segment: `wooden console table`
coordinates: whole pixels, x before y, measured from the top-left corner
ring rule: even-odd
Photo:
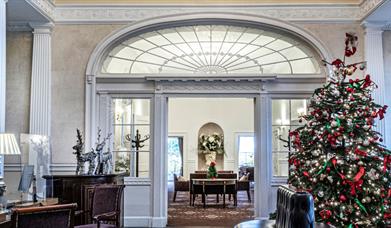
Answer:
[[[92,200],[92,194],[94,186],[100,184],[124,184],[124,174],[109,174],[105,175],[47,175],[42,178],[46,179],[46,197],[54,197],[58,198],[60,204],[77,203],[77,210],[86,211],[90,211]],[[90,219],[91,217],[89,213],[85,213],[84,216],[79,216],[75,218],[75,225],[86,224],[91,223]],[[123,208],[120,212],[123,213]],[[121,220],[121,226],[123,223]]]

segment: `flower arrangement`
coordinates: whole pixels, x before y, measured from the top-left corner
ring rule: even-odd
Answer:
[[[223,154],[225,153],[223,143],[223,136],[216,133],[214,133],[210,135],[203,135],[205,134],[200,135],[200,141],[199,145],[200,153],[207,154],[212,152],[216,152],[218,154]]]
[[[216,162],[212,161],[209,166],[208,168],[207,177],[208,178],[213,178],[211,179],[217,178],[217,171],[215,165],[216,167]]]

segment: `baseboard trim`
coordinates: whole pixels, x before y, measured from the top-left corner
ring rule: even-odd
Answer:
[[[152,222],[151,227],[166,227],[167,223],[167,217],[152,217]]]

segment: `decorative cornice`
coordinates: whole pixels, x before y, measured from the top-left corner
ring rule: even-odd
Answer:
[[[103,7],[99,6],[90,7],[82,6],[62,6],[56,7],[55,14],[55,19],[56,23],[72,24],[95,23],[127,23],[142,20],[148,18],[172,14],[194,13],[205,12],[203,13],[212,12],[229,13],[229,12],[250,14],[275,18],[291,21],[321,21],[340,22],[359,21],[362,17],[362,12],[359,6],[340,6],[336,5],[318,6],[295,6],[238,6],[234,7],[226,6],[215,7],[183,6],[159,7],[131,7],[127,6],[119,7],[107,6]]]
[[[385,0],[364,0],[360,5],[360,11],[361,19],[363,19],[376,9],[383,3],[387,1]]]
[[[54,21],[54,13],[56,9],[56,8],[52,1],[48,0],[26,0],[27,4],[28,3],[45,17],[49,20],[47,21]]]
[[[7,22],[7,31],[15,32],[30,31],[33,29],[30,27],[28,22]]]

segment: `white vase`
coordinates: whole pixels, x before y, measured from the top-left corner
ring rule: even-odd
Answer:
[[[212,151],[212,152],[205,154],[206,166],[209,166],[212,161],[214,161],[215,163],[216,159],[216,154],[217,156],[216,152]]]

